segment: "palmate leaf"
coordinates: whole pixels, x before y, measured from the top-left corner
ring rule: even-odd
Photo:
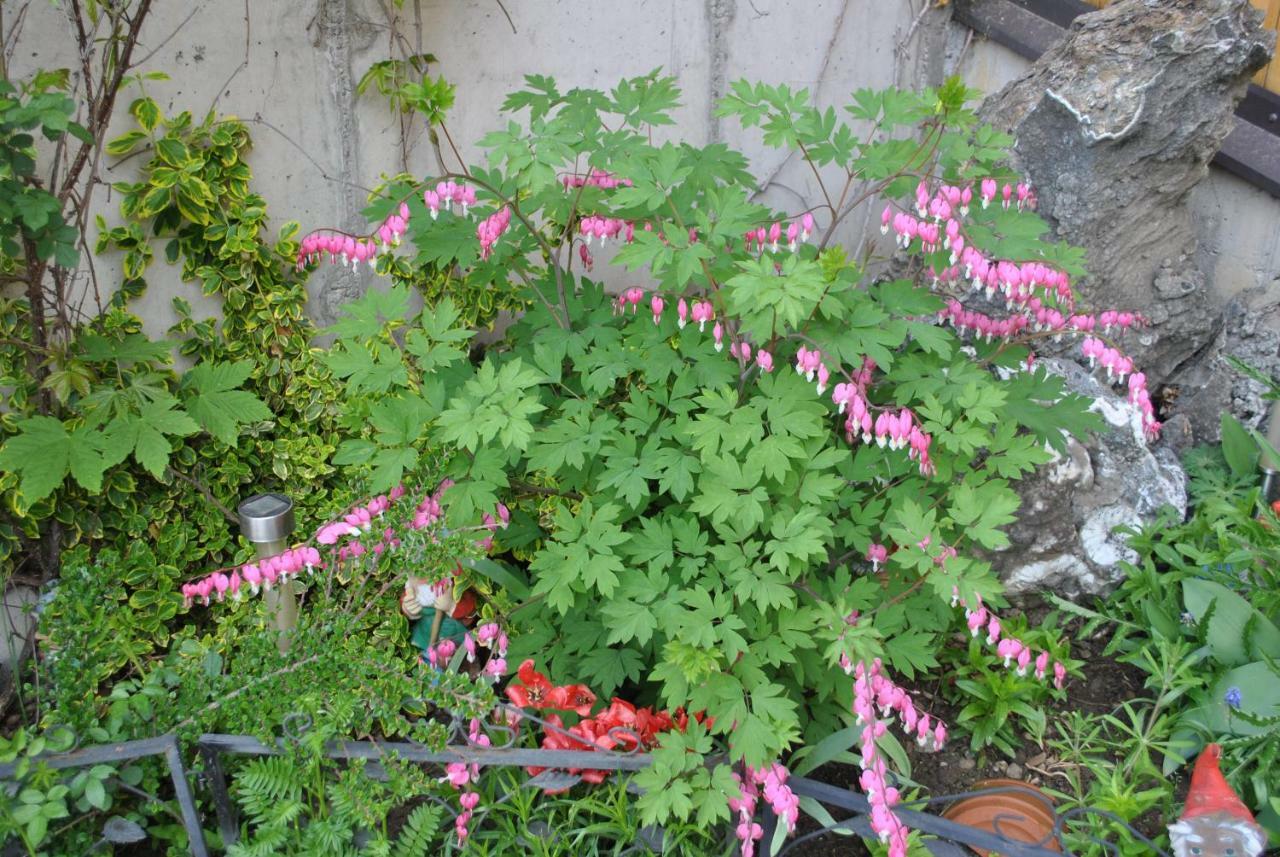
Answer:
[[[234,445],[239,435],[240,426],[272,419],[273,413],[255,394],[239,388],[253,371],[253,361],[245,360],[232,363],[209,363],[197,365],[187,372],[183,379],[181,393],[184,408],[202,429],[227,445]]]
[[[84,427],[69,432],[61,421],[47,416],[34,416],[18,424],[19,434],[7,440],[0,450],[0,470],[17,474],[20,478],[20,490],[26,502],[32,503],[50,495],[61,485],[68,473],[83,487],[95,493],[101,490],[103,472],[108,465],[103,456],[104,439],[100,433]]]
[[[131,334],[120,340],[96,334],[82,334],[76,341],[85,361],[93,363],[115,362],[132,364],[158,361],[167,362],[174,343],[167,341],[153,341],[142,334]]]
[[[473,336],[474,332],[458,325],[460,315],[451,298],[445,298],[432,307],[425,307],[420,317],[420,327],[408,332],[405,343],[405,350],[417,358],[419,369],[428,374],[465,358],[465,351],[451,344],[464,342]]]
[[[459,445],[473,451],[482,443],[487,444],[496,437],[504,447],[524,450],[532,439],[533,429],[530,417],[546,409],[536,398],[537,387],[546,379],[542,373],[516,358],[497,369],[491,359],[486,361],[471,379],[467,381],[461,393],[439,418],[440,438],[446,443]]]
[[[395,285],[384,291],[372,287],[359,299],[344,305],[344,316],[326,331],[344,340],[352,339],[360,340],[377,338],[387,325],[398,326],[404,322],[409,307],[409,294],[407,286]]]
[[[1102,430],[1106,426],[1100,414],[1091,410],[1092,399],[1066,392],[1063,378],[1049,374],[1041,367],[1033,372],[1017,373],[1001,385],[1009,398],[1000,410],[1004,417],[1013,420],[1034,434],[1038,441],[1048,444],[1061,454],[1066,448],[1066,432],[1083,439],[1089,432]]]
[[[776,272],[772,257],[743,261],[739,266],[741,272],[725,283],[729,311],[742,319],[744,331],[752,333],[758,342],[768,341],[775,326],[793,329],[812,313],[825,290],[821,269],[816,261],[802,259],[797,253],[785,256],[780,274]]]
[[[398,353],[382,351],[376,355],[370,349],[358,346],[353,347],[337,346],[324,357],[326,363],[335,376],[346,380],[352,393],[386,393],[394,387],[405,386],[408,382],[408,373]]]
[[[156,478],[161,478],[167,466],[172,449],[167,437],[184,437],[199,432],[200,426],[187,413],[175,409],[177,402],[172,400],[162,400],[145,404],[138,412],[118,417],[106,426],[103,432],[105,442],[103,453],[108,466],[118,464],[130,455]]]

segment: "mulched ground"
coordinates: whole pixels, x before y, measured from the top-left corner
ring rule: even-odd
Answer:
[[[1030,737],[1012,760],[993,750],[975,755],[970,752],[967,740],[958,734],[939,752],[923,752],[909,742],[913,778],[924,787],[926,795],[947,795],[968,791],[979,780],[994,778],[1018,779],[1043,788],[1069,790],[1071,780],[1066,776],[1070,764],[1055,757],[1049,746],[1039,747]],[[1085,678],[1069,680],[1067,701],[1048,707],[1048,738],[1056,737],[1055,725],[1067,711],[1081,711],[1101,715],[1114,712],[1122,702],[1144,696],[1142,671],[1102,655],[1105,639],[1081,641],[1073,646],[1073,656],[1086,662]],[[871,854],[856,837],[827,834],[796,845],[788,854],[798,857],[840,857]],[[956,711],[944,701],[935,684],[923,683],[909,687],[928,709],[950,722]],[[858,771],[854,766],[829,764],[810,776],[826,783],[847,787],[857,782]],[[1155,816],[1138,819],[1137,828],[1150,837],[1162,831],[1166,821]],[[816,831],[819,825],[802,812],[796,836]],[[1179,793],[1185,790],[1187,773],[1183,771],[1174,775]],[[941,813],[945,807],[937,805],[927,811]]]

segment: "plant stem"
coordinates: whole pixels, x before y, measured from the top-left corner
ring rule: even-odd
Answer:
[[[220,512],[228,522],[238,527],[240,523],[238,517],[226,506],[217,499],[206,485],[194,478],[181,473],[171,466],[166,468],[170,475],[194,487],[204,496],[206,500]]]

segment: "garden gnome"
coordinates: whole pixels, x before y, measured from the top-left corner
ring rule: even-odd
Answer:
[[[1168,827],[1175,857],[1259,857],[1263,852],[1267,838],[1266,833],[1255,821],[1251,813],[1227,782],[1219,768],[1221,748],[1218,744],[1209,744],[1196,761],[1183,814],[1178,821]]]
[[[459,600],[454,599],[452,578],[446,578],[442,585],[424,578],[410,577],[406,581],[404,592],[401,599],[401,611],[412,623],[412,642],[424,654],[433,643],[446,639],[461,641],[466,631],[465,621],[475,612],[476,600],[473,590],[467,590]],[[437,610],[441,615],[439,625],[434,628]]]

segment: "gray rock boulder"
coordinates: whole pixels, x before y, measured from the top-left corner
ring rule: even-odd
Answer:
[[[1165,424],[1175,429],[1184,422],[1193,444],[1216,442],[1222,413],[1229,411],[1248,426],[1261,429],[1270,405],[1263,397],[1267,386],[1243,374],[1228,362],[1228,358],[1235,358],[1273,378],[1280,378],[1280,280],[1268,287],[1259,287],[1243,291],[1231,299],[1223,310],[1221,322],[1213,327],[1212,338],[1199,359],[1191,361],[1171,378],[1166,392],[1171,394],[1171,416]]]
[[[1261,14],[1245,0],[1120,0],[1103,10],[1078,17],[1065,37],[1024,74],[984,102],[981,117],[1015,135],[1015,165],[1030,177],[1040,199],[1040,210],[1062,239],[1086,249],[1089,277],[1078,284],[1089,306],[1142,312],[1154,322],[1136,340],[1123,343],[1156,390],[1211,340],[1218,312],[1194,259],[1196,239],[1187,202],[1190,191],[1206,176],[1209,162],[1234,126],[1233,108],[1245,93],[1250,76],[1267,61],[1276,37],[1261,27]]]
[[[1065,379],[1068,390],[1094,400],[1093,409],[1102,416],[1107,428],[1086,444],[1071,440],[1066,453],[1018,486],[1023,501],[1017,521],[1007,529],[1012,545],[992,558],[1009,594],[1033,594],[1047,590],[1069,598],[1105,593],[1124,577],[1119,563],[1135,559],[1123,535],[1113,532],[1119,526],[1139,527],[1153,519],[1160,508],[1167,505],[1185,512],[1187,502],[1186,479],[1175,453],[1165,445],[1147,446],[1137,412],[1122,396],[1073,361],[1045,359],[1041,364]]]

